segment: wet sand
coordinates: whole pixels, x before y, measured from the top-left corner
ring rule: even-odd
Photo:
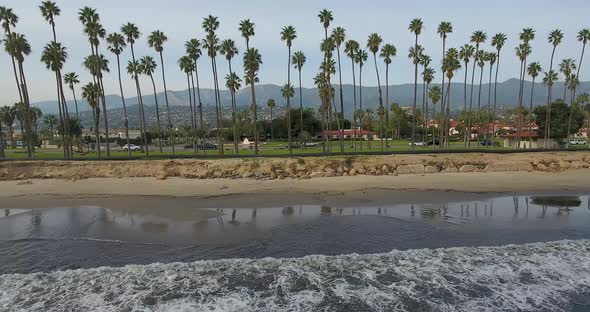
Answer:
[[[107,206],[113,208],[139,207],[146,209],[161,207],[173,196],[176,207],[197,208],[259,208],[292,205],[326,205],[342,207],[405,203],[433,203],[486,198],[500,194],[515,194],[553,192],[590,192],[590,168],[555,173],[531,172],[453,173],[437,175],[366,176],[317,178],[305,180],[295,179],[273,180],[231,179],[192,179],[174,178],[163,180],[152,178],[93,178],[77,181],[54,179],[19,181],[0,181],[0,208],[36,208],[62,206]],[[202,218],[211,217],[211,212],[203,211]]]

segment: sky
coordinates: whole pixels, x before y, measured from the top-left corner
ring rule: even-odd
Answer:
[[[566,36],[554,55],[557,64],[564,58],[572,58],[579,62],[581,47],[575,36],[579,30],[590,26],[587,14],[590,10],[590,0],[498,0],[494,1],[438,0],[407,1],[387,0],[356,1],[348,0],[302,0],[292,1],[270,0],[207,0],[56,0],[63,13],[56,20],[57,39],[68,48],[69,57],[63,71],[79,73],[82,84],[90,81],[91,77],[82,66],[83,58],[90,53],[90,47],[76,14],[83,5],[96,8],[107,32],[119,32],[121,25],[127,22],[136,23],[143,35],[136,44],[136,56],[157,56],[155,51],[146,45],[147,34],[155,30],[162,30],[169,37],[164,47],[164,58],[168,90],[186,90],[186,76],[178,70],[177,60],[184,54],[184,41],[193,38],[202,39],[205,35],[200,22],[209,14],[219,17],[220,25],[218,32],[220,39],[232,38],[237,44],[241,54],[245,48],[245,43],[238,30],[239,21],[248,18],[254,21],[256,34],[251,40],[251,46],[258,48],[262,55],[263,63],[259,76],[261,83],[284,84],[287,79],[286,66],[288,54],[286,44],[279,39],[282,26],[293,25],[298,35],[293,44],[293,51],[303,51],[307,57],[302,75],[304,87],[313,87],[313,80],[322,58],[319,46],[323,36],[323,29],[316,14],[322,9],[330,9],[335,17],[331,27],[341,26],[346,29],[347,39],[355,39],[364,47],[370,33],[378,33],[385,42],[397,46],[398,53],[390,66],[390,84],[412,83],[414,70],[407,51],[413,44],[414,37],[408,30],[409,21],[417,17],[423,19],[425,28],[418,41],[433,60],[432,65],[438,71],[442,52],[441,40],[435,31],[441,21],[451,21],[454,29],[447,39],[447,47],[459,47],[468,42],[471,32],[482,29],[491,37],[500,31],[509,37],[501,58],[500,82],[518,76],[519,64],[513,50],[518,44],[518,34],[524,26],[536,29],[536,38],[532,43],[533,52],[529,61],[540,61],[544,69],[548,69],[551,49],[546,37],[551,30],[560,28]],[[40,61],[40,54],[43,48],[52,38],[50,26],[42,17],[38,7],[40,0],[1,0],[0,5],[12,8],[20,19],[13,31],[25,34],[32,46],[32,53],[24,60],[31,101],[54,100],[56,96],[54,75]],[[2,50],[0,54],[0,105],[10,105],[19,100],[9,56]],[[101,50],[110,61],[111,73],[105,76],[106,94],[119,94],[115,56],[106,50],[106,43],[101,43]],[[204,57],[199,61],[201,87],[213,87],[210,61]],[[368,62],[363,71],[363,85],[377,85],[374,64]],[[352,83],[351,64],[347,57],[342,56],[342,83]],[[135,86],[127,74],[123,72],[125,97],[135,96]],[[581,71],[580,77],[582,81],[590,80],[590,54],[582,64],[589,69]],[[220,56],[217,61],[219,74],[224,76],[228,73],[226,60]],[[242,77],[241,56],[234,59],[232,66]],[[146,94],[153,92],[145,76],[142,80],[142,88]],[[382,60],[377,60],[383,83],[385,70]],[[124,65],[131,56],[128,49],[121,56]],[[159,68],[156,81],[158,92],[162,90]],[[481,48],[492,51],[489,39]],[[463,77],[462,70],[456,73],[456,77]],[[440,71],[434,81],[441,81]],[[297,77],[292,70],[292,81]]]

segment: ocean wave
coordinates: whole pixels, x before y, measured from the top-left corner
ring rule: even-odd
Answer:
[[[91,269],[28,274],[12,274],[0,276],[0,311],[281,311],[570,311],[580,304],[590,304],[577,302],[575,298],[590,297],[590,240],[577,240],[494,247],[470,247],[410,250],[368,255],[314,256],[280,259],[235,259],[164,264],[133,265],[117,268],[106,267]]]

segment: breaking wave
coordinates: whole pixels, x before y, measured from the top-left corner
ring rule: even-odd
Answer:
[[[236,259],[165,264],[133,265],[117,268],[106,267],[91,269],[28,274],[13,274],[0,276],[0,311],[267,311],[570,311],[590,308],[590,240],[578,240],[495,247],[470,247],[410,250],[368,255],[314,256],[286,259]]]

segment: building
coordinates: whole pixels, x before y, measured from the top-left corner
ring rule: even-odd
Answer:
[[[360,138],[364,140],[368,140],[370,139],[374,140],[378,139],[377,133],[371,131],[359,129],[343,129],[343,138],[346,139],[356,138]],[[329,137],[333,139],[339,139],[342,134],[340,130],[332,130],[330,131],[323,131],[320,138],[325,137]]]
[[[519,134],[515,133],[506,134],[500,136],[503,140],[503,147],[512,148],[529,149],[536,149],[545,147],[544,138],[540,137],[536,132],[523,132]],[[558,148],[559,144],[556,140],[552,139],[548,139],[548,148]],[[517,140],[520,136],[520,142]]]

